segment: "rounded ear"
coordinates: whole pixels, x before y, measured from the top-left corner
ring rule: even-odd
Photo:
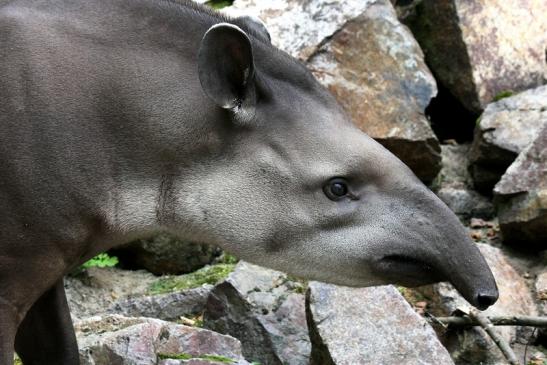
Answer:
[[[226,109],[231,109],[236,113],[241,112],[247,114],[254,109],[255,103],[254,68],[252,49],[250,40],[246,33],[235,25],[227,23],[220,23],[211,27],[205,34],[201,42],[198,58],[198,70],[200,82],[205,94],[219,106]]]
[[[246,15],[239,18],[244,21],[248,28],[255,32],[257,36],[258,36],[267,43],[271,43],[271,36],[265,24],[259,17],[250,15]]]

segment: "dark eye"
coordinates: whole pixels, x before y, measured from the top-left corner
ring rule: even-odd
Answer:
[[[327,197],[332,200],[338,200],[348,194],[348,187],[347,183],[344,179],[340,178],[333,178],[325,185],[323,189]]]

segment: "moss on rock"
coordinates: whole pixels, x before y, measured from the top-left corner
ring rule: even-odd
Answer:
[[[181,290],[195,288],[207,284],[213,285],[225,279],[233,270],[235,266],[234,264],[219,264],[215,265],[206,266],[192,273],[176,276],[168,276],[161,278],[152,284],[149,290],[150,294],[161,294]]]

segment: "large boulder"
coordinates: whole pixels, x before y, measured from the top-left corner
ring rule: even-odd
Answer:
[[[478,190],[489,193],[520,152],[531,143],[543,125],[547,124],[547,86],[542,86],[489,104],[478,121],[475,131],[475,136],[470,153],[470,170],[474,180],[475,186]]]
[[[467,168],[470,145],[466,144],[456,145],[441,145],[442,163],[442,168],[433,185],[433,189],[442,201],[455,213],[461,218],[468,219],[472,217],[491,218],[494,214],[494,208],[489,199],[474,190],[472,180],[469,172]]]
[[[393,286],[362,288],[350,288],[315,282],[310,282],[307,297],[308,324],[312,341],[312,365],[393,364],[423,365],[430,364],[453,364],[449,354],[441,344],[432,328],[418,315]]]
[[[523,151],[509,168],[498,184],[494,187],[495,200],[504,241],[512,243],[524,243],[542,249],[547,249],[547,122],[538,133],[534,141]]]
[[[517,316],[521,315],[530,316],[537,315],[537,309],[529,287],[526,281],[514,268],[500,249],[484,244],[478,244],[479,249],[485,258],[493,273],[499,289],[499,300],[484,312],[488,316]],[[442,332],[442,340],[450,352],[457,365],[472,365],[476,364],[493,365],[504,364],[504,356],[492,340],[485,333],[482,329],[476,327],[464,329],[450,329]],[[470,307],[469,303],[448,283],[440,283],[426,288],[422,288],[427,298],[436,298],[430,305],[431,312],[438,316],[445,316],[450,315],[461,307]],[[525,343],[530,339],[531,331],[528,327],[500,326],[495,329],[508,343],[512,344],[521,342]]]
[[[426,60],[439,81],[470,110],[478,113],[498,96],[510,90],[515,92],[535,87],[545,83],[547,72],[545,57],[545,51],[547,44],[547,3],[543,0],[497,0],[481,1],[459,0],[423,0],[413,9],[414,15],[406,18],[405,22],[410,27],[426,54]]]
[[[252,0],[237,0],[227,11],[232,14],[252,14],[264,20],[271,34],[273,44],[305,62],[321,83],[332,92],[358,127],[389,149],[410,167],[423,181],[430,182],[440,170],[440,149],[439,144],[424,114],[425,109],[437,92],[436,83],[424,62],[422,52],[408,29],[397,20],[396,14],[389,0],[349,0],[337,1],[315,0],[287,0],[271,2]]]
[[[100,364],[117,365],[180,365],[190,363],[204,365],[230,364],[250,365],[243,357],[239,340],[204,329],[185,326],[150,318],[133,318],[114,315],[100,317],[91,317],[76,323],[75,327],[80,351],[80,361],[82,365],[96,365]]]
[[[220,253],[219,249],[211,246],[181,240],[167,234],[161,234],[149,239],[138,240],[121,247],[117,248],[113,251],[120,260],[121,264],[126,267],[131,268],[145,269],[157,275],[172,274],[176,275],[191,272],[211,263]]]
[[[204,326],[215,331],[236,337],[242,342],[243,352],[246,358],[263,364],[274,365],[278,364],[299,365],[308,365],[311,347],[306,324],[304,290],[301,283],[291,281],[285,274],[241,261],[226,280],[215,287],[209,297],[204,316]]]
[[[111,307],[105,310],[105,312],[127,316],[141,316],[155,318],[168,321],[173,321],[178,320],[182,317],[193,316],[200,314],[204,311],[207,299],[213,286],[207,284],[202,286],[185,290],[155,295],[148,295],[131,297],[116,301]]]

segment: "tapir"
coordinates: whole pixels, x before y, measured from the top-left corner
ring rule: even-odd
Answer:
[[[456,216],[393,154],[355,127],[330,93],[319,84],[303,64],[273,46],[266,28],[251,17],[229,18],[192,2],[171,0],[0,0],[0,365],[12,364],[14,348],[25,365],[78,364],[80,358],[63,287],[63,276],[96,254],[130,241],[166,231],[188,240],[219,246],[245,260],[310,279],[357,287],[394,283],[411,286],[449,280],[471,304],[483,309],[496,302],[498,291],[491,271]]]

